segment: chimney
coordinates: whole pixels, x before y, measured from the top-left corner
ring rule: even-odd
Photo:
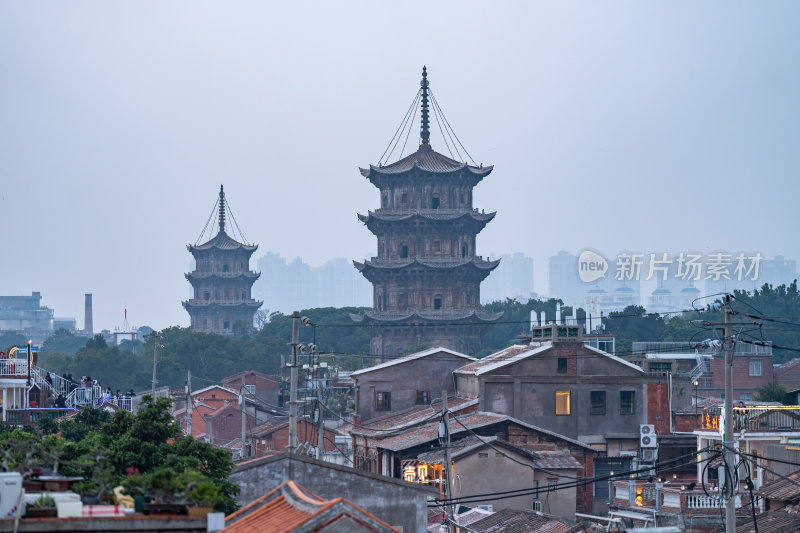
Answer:
[[[84,327],[84,331],[90,335],[93,335],[93,324],[92,301],[92,293],[85,293],[85,312]]]

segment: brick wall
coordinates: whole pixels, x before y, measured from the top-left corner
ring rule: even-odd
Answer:
[[[654,425],[656,429],[656,433],[660,435],[665,435],[670,433],[670,419],[671,415],[670,400],[670,382],[666,380],[656,382],[654,381],[647,383],[647,405],[648,423]]]

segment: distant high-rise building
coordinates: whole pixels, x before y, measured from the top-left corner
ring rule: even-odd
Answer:
[[[534,296],[534,259],[519,253],[499,255],[500,264],[482,284],[481,289],[481,297],[482,303],[489,303],[495,301],[503,301],[508,298],[526,300]]]
[[[429,142],[429,85],[424,68],[421,87],[421,141],[416,152],[392,164],[361,169],[361,174],[380,190],[380,208],[358,217],[377,238],[377,256],[363,262],[354,262],[355,266],[373,285],[373,309],[365,314],[352,317],[371,335],[371,353],[390,357],[414,345],[442,346],[472,355],[480,350],[483,336],[490,325],[500,318],[501,314],[486,314],[480,310],[480,284],[499,263],[485,260],[476,253],[476,236],[495,215],[473,209],[473,188],[492,171],[492,166],[471,166],[435,152]]]
[[[549,274],[549,296],[553,298],[559,298],[567,305],[571,306],[575,302],[580,307],[583,302],[585,293],[587,289],[586,284],[582,283],[578,275],[578,257],[565,251],[559,251],[558,254],[549,258],[548,270]]]
[[[184,307],[191,316],[191,328],[196,331],[226,335],[234,334],[239,327],[243,331],[252,330],[255,313],[263,303],[251,298],[251,287],[260,274],[249,269],[250,256],[259,246],[241,243],[227,234],[225,230],[227,208],[223,187],[221,186],[217,203],[219,229],[217,235],[205,243],[186,246],[195,259],[196,269],[185,275],[193,289],[193,298],[182,303]]]
[[[41,292],[32,292],[31,296],[0,296],[0,331],[13,331],[22,332],[26,331],[39,332],[53,331],[54,310],[41,305]]]

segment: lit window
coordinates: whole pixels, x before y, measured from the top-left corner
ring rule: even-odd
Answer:
[[[386,411],[391,410],[391,396],[390,392],[376,392],[376,410],[381,411]]]
[[[605,391],[591,391],[590,394],[591,408],[590,415],[606,415],[606,395]]]
[[[751,359],[749,362],[749,376],[762,376],[762,367],[760,359]]]
[[[556,391],[556,400],[555,415],[570,415],[570,391]]]
[[[620,414],[627,415],[634,414],[634,407],[635,391],[620,391]]]

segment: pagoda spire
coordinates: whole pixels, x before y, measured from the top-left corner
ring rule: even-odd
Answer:
[[[423,65],[422,75],[422,79],[420,84],[422,88],[421,129],[421,141],[422,145],[429,146],[430,131],[429,114],[428,91],[429,83],[427,79],[427,74],[426,67]]]
[[[219,195],[219,233],[225,233],[225,198],[223,185],[221,185]]]

